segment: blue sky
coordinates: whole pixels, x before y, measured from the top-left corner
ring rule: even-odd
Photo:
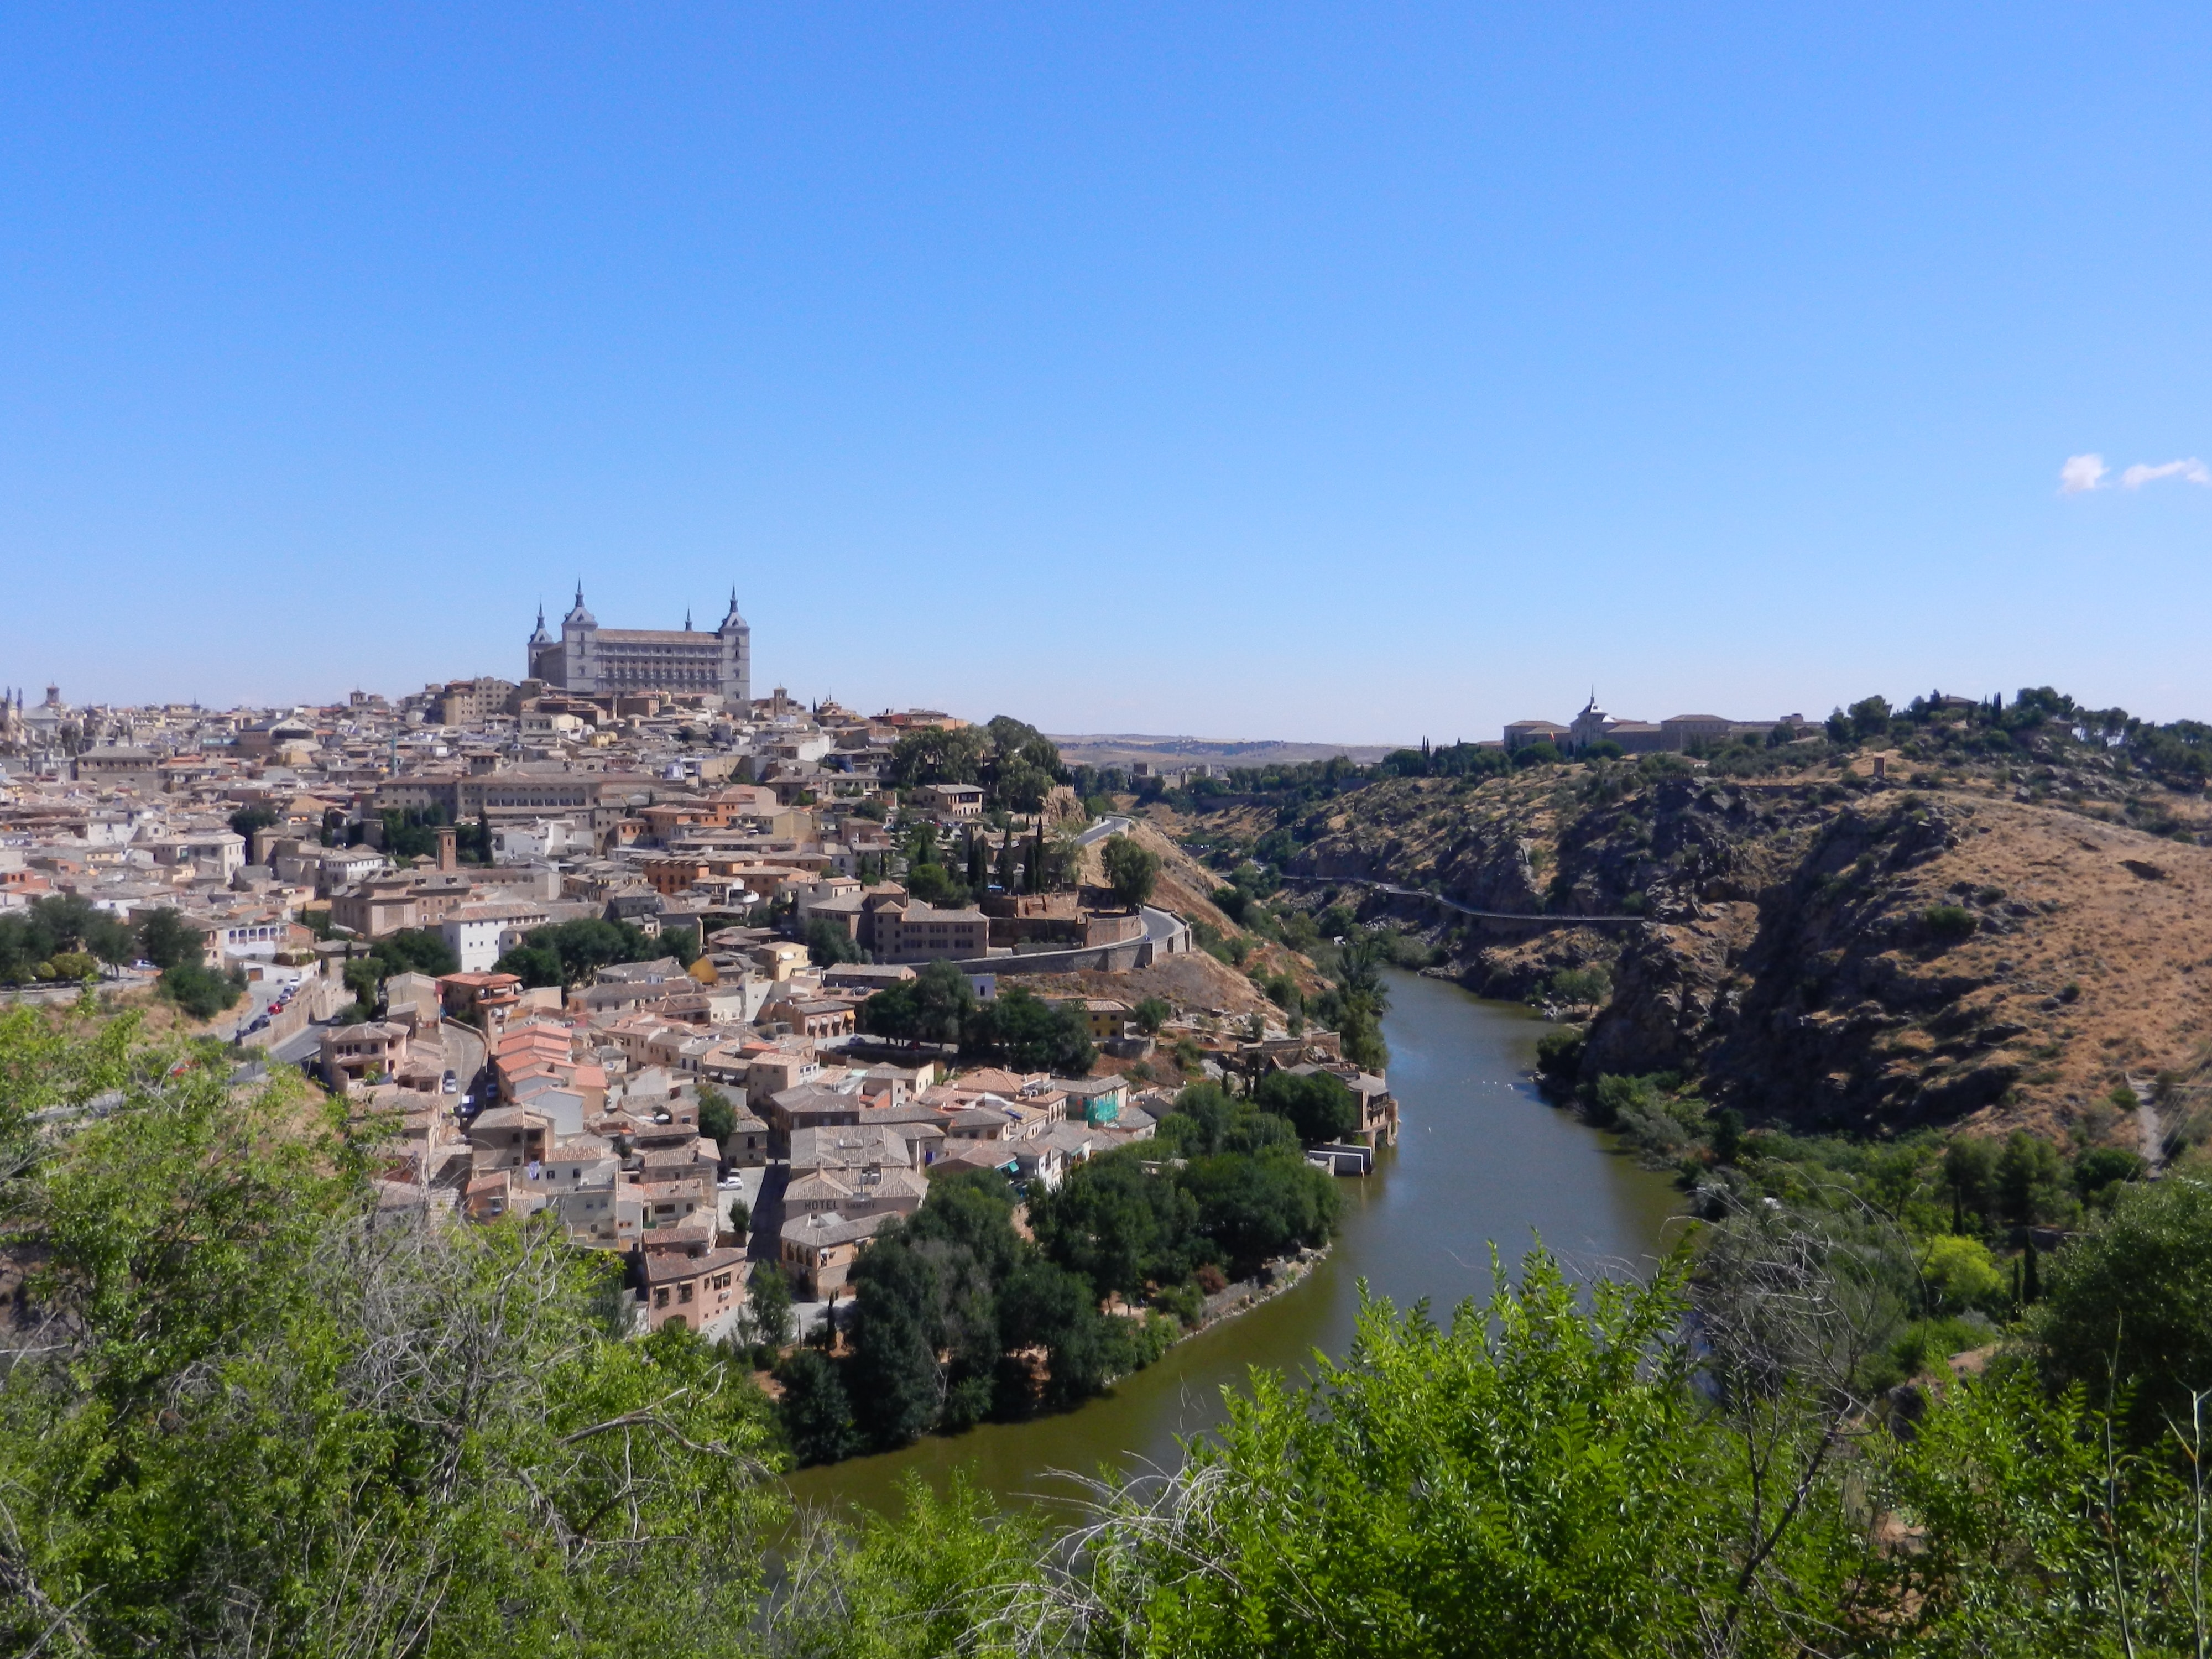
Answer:
[[[558,608],[577,577],[609,625],[712,623],[734,581],[754,629],[759,689],[1026,716],[1051,729],[1372,740],[1489,736],[1507,718],[1568,714],[1591,686],[1620,714],[1816,713],[1869,691],[1993,690],[2043,683],[2163,718],[2212,714],[2201,632],[2212,596],[2212,485],[2126,471],[2212,455],[2212,11],[2194,8],[1294,7],[9,7],[0,10],[0,682],[60,682],[72,700],[314,701],[481,672],[516,677],[538,600]]]

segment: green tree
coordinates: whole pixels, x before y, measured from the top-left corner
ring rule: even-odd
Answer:
[[[2008,1139],[1996,1166],[1997,1194],[2004,1218],[2018,1225],[2060,1218],[2069,1211],[2072,1203],[2063,1159],[2051,1143],[2026,1131],[2015,1131]]]
[[[755,1267],[748,1289],[747,1319],[755,1342],[779,1349],[791,1341],[793,1300],[791,1280],[781,1267],[770,1261]]]
[[[903,1237],[918,1244],[940,1242],[965,1249],[991,1283],[1002,1282],[1022,1255],[1022,1240],[1012,1224],[1018,1197],[1003,1173],[989,1170],[963,1170],[932,1178],[924,1203],[904,1224]]]
[[[255,830],[272,827],[282,821],[276,811],[265,806],[248,806],[240,808],[230,814],[228,821],[230,830],[246,841],[250,858]]]
[[[157,968],[167,969],[188,962],[198,962],[204,950],[204,937],[200,931],[188,925],[176,909],[166,906],[155,908],[145,916],[138,926],[138,947],[146,960]]]
[[[1176,1184],[1147,1171],[1135,1149],[1123,1148],[1090,1158],[1070,1171],[1056,1190],[1032,1194],[1030,1222],[1042,1251],[1054,1263],[1082,1276],[1094,1301],[1111,1294],[1136,1297],[1149,1282],[1179,1283],[1194,1269],[1199,1214],[1196,1201]]]
[[[2110,1214],[2051,1260],[2033,1328],[2052,1380],[2082,1386],[2092,1403],[2113,1403],[2138,1444],[2147,1444],[2166,1434],[2168,1425],[2188,1421],[2191,1393],[2212,1388],[2212,1187],[2191,1178],[2126,1187]],[[2114,1399],[2115,1384],[2133,1393]]]
[[[1931,1316],[1950,1315],[1994,1306],[2005,1282],[1985,1246],[1977,1239],[1953,1235],[1936,1235],[1928,1239],[1922,1251],[1921,1274]]]
[[[668,953],[665,946],[630,924],[586,918],[532,930],[520,946],[506,953],[495,965],[496,971],[518,974],[528,984],[550,983],[571,986],[590,982],[601,967],[624,963],[652,960]],[[559,963],[559,979],[550,981],[532,976],[543,972],[545,958],[536,952],[549,952]]]
[[[736,1108],[726,1094],[712,1085],[702,1084],[698,1089],[698,1121],[701,1135],[714,1142],[718,1148],[724,1148],[735,1131],[738,1115]]]
[[[112,915],[77,894],[58,894],[35,899],[26,909],[0,915],[0,980],[18,982],[36,977],[41,966],[58,957],[90,956],[96,965],[129,961],[134,951],[132,932]],[[80,977],[83,975],[71,971],[63,977]],[[199,955],[195,940],[194,960]]]
[[[1251,1155],[1229,1154],[1192,1159],[1174,1178],[1198,1204],[1200,1231],[1215,1245],[1237,1276],[1249,1275],[1265,1261],[1298,1245],[1319,1247],[1330,1238],[1343,1203],[1335,1182],[1291,1148],[1272,1148]]]
[[[872,1446],[885,1450],[908,1443],[936,1425],[943,1403],[938,1350],[925,1320],[941,1291],[929,1261],[895,1237],[879,1237],[854,1265],[850,1376],[856,1419]]]
[[[804,933],[804,939],[808,947],[810,960],[816,966],[825,967],[858,961],[861,955],[860,948],[844,928],[818,916],[808,921]]]
[[[1073,1404],[1103,1388],[1127,1358],[1127,1348],[1115,1340],[1116,1323],[1103,1316],[1085,1279],[1049,1261],[1032,1260],[1024,1262],[1009,1279],[1000,1297],[1005,1340],[1013,1348],[1043,1347],[1048,1365],[1044,1403],[1055,1407]]]
[[[1156,1036],[1173,1013],[1171,1006],[1158,995],[1148,995],[1139,1001],[1133,1011],[1133,1017],[1139,1030],[1148,1036]]]
[[[903,884],[913,896],[932,905],[951,908],[965,907],[970,896],[966,887],[943,865],[932,861],[909,864]]]
[[[436,977],[459,971],[459,957],[440,931],[428,928],[402,929],[374,942],[371,953],[379,963],[380,976],[387,978],[398,973],[412,972]]]
[[[209,1020],[235,1005],[246,995],[243,975],[222,973],[188,961],[163,970],[156,985],[161,994],[193,1018]]]
[[[778,1410],[785,1436],[799,1466],[837,1462],[854,1454],[860,1446],[848,1393],[832,1361],[811,1348],[801,1347],[782,1361],[774,1373],[782,1394]]]
[[[1000,770],[991,789],[995,804],[1007,811],[1028,814],[1040,811],[1054,783],[1052,775],[1024,762],[1018,760]]]
[[[1297,1149],[1297,1133],[1285,1119],[1256,1109],[1251,1101],[1231,1097],[1218,1085],[1202,1082],[1185,1087],[1176,1097],[1176,1109],[1159,1124],[1158,1137],[1185,1157],[1213,1156],[1225,1152],[1252,1153],[1273,1146]]]
[[[1120,904],[1133,910],[1149,902],[1163,866],[1158,854],[1126,835],[1109,837],[1102,850],[1102,860],[1108,884]]]
[[[1097,1054],[1084,1013],[1072,1004],[1048,1004],[1023,987],[1006,988],[991,1005],[978,1011],[968,1023],[968,1040],[973,1047],[999,1054],[1011,1068],[1024,1072],[1042,1071],[1061,1076],[1087,1076]]]
[[[933,962],[922,967],[912,979],[898,981],[872,995],[860,1007],[858,1024],[864,1031],[899,1041],[941,1043],[958,1042],[978,1007],[974,988],[966,975],[949,962]]]
[[[549,947],[525,943],[506,951],[495,964],[495,971],[517,975],[526,988],[558,988],[564,984],[563,965],[558,952]]]
[[[1360,1115],[1358,1099],[1340,1079],[1323,1071],[1301,1074],[1279,1070],[1266,1076],[1253,1093],[1253,1103],[1261,1111],[1273,1114],[1291,1122],[1301,1140],[1309,1145],[1337,1140],[1358,1127]]]
[[[1978,1136],[1962,1135],[1954,1139],[1945,1151],[1942,1167],[1944,1182],[1952,1196],[1955,1223],[1968,1214],[1986,1220],[1996,1214],[1998,1149],[1992,1142]]]
[[[975,783],[989,745],[988,736],[971,726],[949,731],[931,727],[913,730],[902,736],[893,748],[888,769],[889,780],[901,789],[929,783]]]

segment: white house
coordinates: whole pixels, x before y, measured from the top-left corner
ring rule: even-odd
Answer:
[[[558,817],[495,826],[492,831],[494,863],[500,866],[517,866],[576,854],[588,855],[594,849],[591,831],[570,819]]]
[[[541,902],[514,901],[459,906],[441,924],[442,936],[459,957],[459,971],[468,973],[489,971],[507,948],[532,928],[544,926],[550,919],[547,908]]]

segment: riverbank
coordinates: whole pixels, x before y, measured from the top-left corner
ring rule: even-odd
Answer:
[[[1242,1311],[1182,1338],[1157,1361],[1079,1408],[1014,1423],[986,1423],[957,1436],[931,1436],[902,1449],[799,1471],[788,1482],[799,1502],[896,1512],[901,1482],[914,1474],[941,1489],[958,1468],[1003,1504],[1053,1506],[1075,1501],[1079,1489],[1054,1474],[1179,1464],[1182,1443],[1224,1420],[1224,1389],[1246,1388],[1255,1368],[1290,1374],[1310,1370],[1316,1352],[1340,1355],[1351,1343],[1363,1285],[1404,1308],[1425,1299],[1441,1316],[1465,1297],[1488,1294],[1492,1244],[1510,1267],[1537,1236],[1574,1269],[1587,1274],[1643,1271],[1656,1260],[1681,1196],[1665,1176],[1645,1170],[1613,1139],[1541,1102],[1530,1080],[1538,1039],[1551,1028],[1520,1006],[1481,1001],[1455,986],[1393,970],[1386,1032],[1392,1048],[1391,1084],[1402,1111],[1400,1146],[1382,1150],[1369,1177],[1339,1182],[1346,1206],[1334,1245],[1298,1276]]]

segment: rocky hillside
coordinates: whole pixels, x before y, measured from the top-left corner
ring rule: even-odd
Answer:
[[[2187,1067],[2203,1047],[2212,969],[2212,863],[2201,795],[2146,786],[2094,747],[2075,746],[2033,772],[2008,761],[1917,769],[1911,752],[1857,752],[1757,777],[1623,761],[1547,766],[1485,779],[1385,778],[1300,810],[1291,823],[1249,805],[1206,826],[1217,841],[1288,828],[1297,846],[1285,865],[1292,886],[1317,902],[1362,895],[1367,917],[1390,913],[1430,933],[1474,989],[1514,997],[1540,990],[1562,968],[1601,968],[1612,993],[1590,1020],[1585,1073],[1681,1071],[1751,1119],[1872,1133],[1961,1122],[2129,1140],[2136,1130],[2110,1103],[2114,1088]],[[1506,925],[1469,917],[1439,902],[1548,920]],[[1598,926],[1575,926],[1575,915],[1629,919]],[[1419,890],[1422,896],[1383,894],[1373,883]]]

